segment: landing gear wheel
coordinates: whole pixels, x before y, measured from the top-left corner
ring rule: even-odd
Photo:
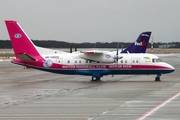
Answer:
[[[161,81],[160,78],[161,77],[157,77],[156,76],[155,81]]]
[[[97,81],[101,79],[99,78],[94,76],[93,78],[92,76],[92,81]]]

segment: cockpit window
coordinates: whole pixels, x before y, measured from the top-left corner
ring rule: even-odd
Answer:
[[[162,62],[162,60],[160,59],[156,59],[156,62]]]
[[[152,59],[152,62],[161,62],[163,61],[159,58],[156,58]]]

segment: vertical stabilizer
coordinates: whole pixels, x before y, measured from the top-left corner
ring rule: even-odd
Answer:
[[[121,52],[122,53],[145,53],[148,45],[151,34],[151,32],[144,32],[142,33],[141,33],[135,42]]]
[[[20,58],[17,56],[20,54],[24,54],[24,53],[29,55],[33,57],[38,56],[39,56],[39,54],[35,46],[30,39],[26,34],[21,27],[17,22],[18,21],[10,20],[5,20],[5,22],[9,35],[12,45],[16,58]]]

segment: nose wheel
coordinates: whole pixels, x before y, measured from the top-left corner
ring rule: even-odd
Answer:
[[[160,78],[161,77],[157,77],[156,76],[155,81],[161,81]]]
[[[157,78],[156,76],[155,81],[161,81],[160,78],[161,74],[157,74]]]

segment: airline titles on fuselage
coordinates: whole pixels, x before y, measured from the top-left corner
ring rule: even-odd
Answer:
[[[121,68],[132,68],[132,66],[130,65],[120,65],[114,64],[112,65],[62,65],[62,68],[65,69],[92,69],[94,68],[99,69],[97,68],[102,69],[106,69]]]

